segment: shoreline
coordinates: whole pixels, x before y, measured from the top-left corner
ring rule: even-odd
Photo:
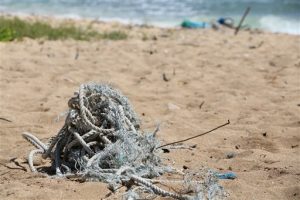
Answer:
[[[27,19],[36,20],[41,20],[45,22],[57,23],[58,22],[62,23],[67,22],[78,22],[81,24],[96,23],[112,25],[115,25],[127,27],[145,27],[159,29],[167,29],[165,30],[171,29],[176,30],[181,29],[185,29],[180,26],[180,24],[176,25],[166,25],[168,24],[163,25],[153,24],[149,24],[141,22],[131,22],[130,20],[112,19],[104,19],[94,18],[75,16],[71,17],[70,16],[48,15],[33,14],[23,13],[12,13],[0,12],[0,17],[17,17],[21,19],[29,20]],[[260,32],[270,34],[285,34],[295,36],[300,36],[300,32],[298,33],[292,33],[281,31],[277,32],[275,31],[265,30],[261,28],[251,28],[244,30],[241,31]],[[211,26],[210,28],[198,29],[187,29],[190,30],[212,30]],[[220,30],[222,31],[223,30],[230,29],[223,26],[219,25]]]

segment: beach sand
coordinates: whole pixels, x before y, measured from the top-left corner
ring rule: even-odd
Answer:
[[[299,149],[300,137],[299,133],[300,121],[300,72],[300,37],[284,34],[242,31],[235,37],[232,31],[162,29],[151,27],[125,26],[115,23],[102,23],[94,22],[93,27],[98,30],[124,30],[129,36],[128,40],[114,41],[104,40],[87,42],[70,40],[62,41],[33,40],[29,39],[0,44],[0,90],[1,94],[0,127],[1,150],[0,155],[0,199],[102,199],[109,191],[105,183],[89,182],[81,183],[67,180],[46,178],[31,173],[26,162],[26,158],[30,150],[35,148],[22,138],[21,133],[25,131],[31,132],[44,141],[57,133],[64,123],[63,114],[67,109],[68,100],[82,83],[93,81],[110,83],[121,90],[130,100],[141,119],[145,130],[154,130],[157,123],[161,123],[161,129],[157,135],[163,144],[182,139],[207,131],[230,120],[231,124],[214,132],[187,142],[188,145],[198,145],[195,149],[172,150],[162,156],[172,158],[175,167],[181,169],[185,166],[193,170],[204,166],[219,171],[234,171],[239,178],[232,180],[219,180],[229,194],[229,199],[300,199],[300,162]],[[111,197],[120,200],[120,194]],[[227,154],[232,154],[234,158],[228,158]]]

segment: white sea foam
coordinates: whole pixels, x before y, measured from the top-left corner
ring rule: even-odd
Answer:
[[[54,16],[57,18],[67,19],[71,19],[78,20],[82,19],[84,18],[77,14],[73,14],[69,13],[71,14],[59,14]]]
[[[277,32],[293,34],[300,35],[300,21],[296,19],[295,20],[287,19],[283,17],[279,17],[270,15],[269,16],[265,16],[263,17],[259,20],[259,24],[262,29],[267,30],[273,32]]]

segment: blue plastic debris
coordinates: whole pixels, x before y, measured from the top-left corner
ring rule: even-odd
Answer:
[[[196,22],[188,20],[184,20],[181,24],[181,27],[186,28],[196,29],[199,28],[208,28],[210,27],[209,23],[203,22]]]
[[[234,172],[226,172],[224,173],[220,173],[216,174],[216,177],[220,179],[230,179],[232,180],[238,177],[237,176]]]
[[[226,19],[222,17],[220,18],[216,21],[220,24],[225,24]]]
[[[234,25],[234,20],[231,18],[227,17],[227,18],[222,17],[218,19],[217,22],[222,25],[229,27],[232,27],[233,29]]]

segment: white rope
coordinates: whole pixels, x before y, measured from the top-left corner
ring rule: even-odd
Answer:
[[[83,100],[84,94],[84,90],[85,86],[83,83],[80,87],[79,92],[79,100],[80,108],[80,112],[83,118],[85,123],[93,129],[99,132],[100,133],[106,134],[110,133],[114,131],[114,129],[103,129],[96,126],[90,121],[86,115],[86,111],[87,109],[84,104],[84,98]]]
[[[53,139],[51,139],[47,146],[36,137],[29,133],[23,133],[23,137],[37,148],[29,153],[28,160],[29,166],[32,172],[37,172],[33,162],[34,157],[37,153],[41,153],[44,158],[50,157],[53,166],[55,167],[56,175],[51,177],[79,178],[83,181],[91,180],[95,180],[109,183],[110,188],[113,190],[123,185],[130,187],[135,184],[130,191],[129,196],[134,198],[145,192],[155,195],[183,200],[195,198],[199,195],[199,191],[193,191],[195,196],[182,195],[166,190],[155,185],[155,183],[174,183],[186,186],[192,185],[205,184],[205,182],[196,181],[192,179],[182,180],[175,180],[149,179],[149,177],[156,178],[165,172],[180,173],[171,167],[163,165],[162,160],[157,154],[160,151],[153,151],[159,143],[158,139],[154,137],[159,130],[159,126],[151,133],[144,134],[140,129],[139,122],[127,99],[117,91],[106,85],[86,85],[82,84],[77,95],[69,100],[69,114],[66,119],[64,126]]]
[[[88,153],[89,155],[93,156],[94,154],[94,153],[91,149],[78,133],[72,128],[69,129],[71,132],[83,147]]]
[[[186,200],[189,198],[186,196],[180,195],[175,193],[169,192],[160,188],[156,186],[144,179],[140,177],[135,175],[131,175],[131,179],[135,181],[139,184],[143,185],[149,188],[156,194],[164,197],[168,196],[177,199],[182,200]]]
[[[37,149],[33,150],[29,153],[28,158],[28,163],[31,171],[33,172],[37,172],[36,168],[35,168],[33,163],[34,157],[34,155],[39,153],[40,154],[44,153],[44,150],[40,149]]]
[[[35,136],[28,132],[23,132],[22,134],[23,138],[24,138],[28,141],[34,146],[39,149],[43,149],[41,150],[46,151],[48,149],[47,145],[46,145],[42,142]]]

